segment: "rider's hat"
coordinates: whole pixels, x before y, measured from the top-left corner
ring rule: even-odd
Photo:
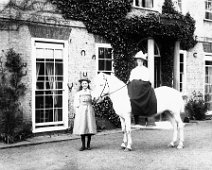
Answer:
[[[140,59],[147,60],[147,54],[145,54],[141,51],[139,51],[139,53],[138,51],[134,57],[136,59]]]

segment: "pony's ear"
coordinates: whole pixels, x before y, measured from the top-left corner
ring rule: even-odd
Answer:
[[[102,73],[104,81],[105,79],[106,81],[107,77],[105,73],[104,73]]]

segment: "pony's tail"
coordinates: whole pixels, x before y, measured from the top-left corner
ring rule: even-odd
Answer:
[[[187,96],[182,95],[181,98],[182,102],[181,100],[181,108],[180,112],[181,114],[185,113],[185,108],[186,100]]]

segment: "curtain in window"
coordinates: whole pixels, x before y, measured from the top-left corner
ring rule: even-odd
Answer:
[[[54,65],[51,63],[47,63],[46,66],[47,75],[49,83],[50,89],[51,89],[53,94],[53,91],[54,93],[53,88],[54,83],[53,85],[54,81]]]
[[[49,84],[49,86],[51,90],[53,97],[54,103],[54,105],[53,109],[56,105],[57,107],[58,95],[57,97],[58,92],[54,89],[54,64],[52,63],[47,63],[46,66],[47,75]],[[58,111],[59,110],[55,109],[54,120],[57,121],[58,121]],[[55,86],[56,90],[58,86],[58,83],[56,80],[55,84],[56,88]],[[56,68],[55,73],[57,76],[58,69],[57,70]]]
[[[36,63],[36,82],[37,80],[39,75],[40,69],[40,63]],[[39,88],[37,87],[36,87],[37,89]]]
[[[58,79],[58,75],[59,71],[58,73],[59,69],[58,71],[58,66],[56,63],[55,68],[55,90],[56,88],[55,92],[54,99],[55,106],[57,106],[58,100],[58,90],[59,84]],[[55,121],[58,121],[58,108],[55,108]]]
[[[145,0],[145,7],[148,8],[153,8],[153,0]]]

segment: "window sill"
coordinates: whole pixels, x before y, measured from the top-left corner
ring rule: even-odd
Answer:
[[[211,20],[209,19],[203,19],[203,21],[208,22],[212,22],[212,18]]]
[[[132,6],[132,8],[139,9],[141,9],[151,11],[160,12],[154,8],[140,7],[136,6]]]

